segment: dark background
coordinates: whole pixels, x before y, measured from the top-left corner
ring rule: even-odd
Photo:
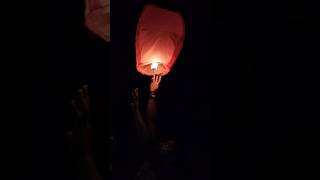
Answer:
[[[181,12],[186,22],[186,37],[184,46],[172,71],[163,78],[159,92],[158,105],[161,116],[159,126],[163,134],[176,137],[180,147],[182,170],[185,179],[286,179],[293,177],[308,179],[316,175],[319,149],[318,144],[319,125],[316,106],[317,82],[315,61],[319,59],[316,46],[319,30],[316,25],[319,17],[316,7],[309,2],[263,3],[244,1],[175,1],[152,1],[163,7]],[[34,154],[33,158],[34,176],[43,179],[64,179],[68,177],[70,167],[67,163],[68,156],[66,152],[67,144],[65,135],[70,126],[70,109],[69,102],[75,90],[85,83],[89,84],[96,113],[95,124],[96,134],[95,138],[96,150],[101,169],[106,169],[107,154],[110,134],[115,138],[113,148],[114,169],[115,177],[126,180],[131,176],[135,162],[132,135],[134,131],[129,106],[131,89],[139,86],[141,97],[146,96],[149,80],[136,72],[134,40],[137,21],[143,6],[148,1],[111,2],[111,44],[106,43],[85,29],[83,22],[84,4],[75,0],[64,2],[56,1],[48,4],[48,55],[45,61],[46,66],[42,75],[38,79],[35,99],[36,113],[42,119],[34,122]]]

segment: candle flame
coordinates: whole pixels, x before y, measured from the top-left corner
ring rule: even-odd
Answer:
[[[151,69],[153,70],[157,70],[158,64],[159,63],[154,62],[152,63],[151,64]]]

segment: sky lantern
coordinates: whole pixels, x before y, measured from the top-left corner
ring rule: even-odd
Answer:
[[[108,42],[110,41],[110,0],[85,0],[85,24],[86,26],[89,30],[103,39]]]
[[[146,5],[144,8],[139,20],[137,27],[136,36],[136,67],[139,72],[145,75],[151,76],[155,74],[159,74],[166,75],[171,69],[176,61],[177,58],[183,45],[184,37],[185,33],[184,26],[184,22],[182,17],[180,13],[163,9],[154,5]]]

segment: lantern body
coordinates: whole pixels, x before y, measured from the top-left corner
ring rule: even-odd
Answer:
[[[136,67],[139,72],[145,75],[152,75],[159,74],[166,75],[170,70],[174,64],[181,49],[183,44],[184,38],[184,21],[179,13],[163,9],[153,5],[146,5],[144,8],[139,20],[136,33]]]
[[[110,0],[86,0],[85,3],[85,24],[88,29],[95,34],[102,38],[109,43],[110,39]]]

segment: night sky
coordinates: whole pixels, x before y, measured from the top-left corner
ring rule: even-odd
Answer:
[[[286,179],[290,177],[300,177],[313,176],[316,168],[312,164],[318,155],[316,146],[319,124],[314,116],[309,112],[316,108],[306,101],[314,98],[309,92],[314,91],[316,86],[312,78],[316,72],[311,60],[318,60],[314,56],[315,47],[311,45],[319,35],[315,23],[319,16],[315,7],[307,2],[301,4],[292,2],[270,4],[242,1],[228,1],[220,2],[207,0],[187,1],[178,0],[152,1],[135,0],[125,3],[111,0],[111,43],[107,43],[89,32],[83,25],[83,15],[84,5],[76,0],[64,2],[52,2],[48,11],[48,49],[45,72],[42,76],[37,94],[41,96],[38,101],[48,104],[37,109],[45,118],[34,126],[35,141],[42,145],[34,151],[35,176],[45,179],[63,179],[68,176],[69,167],[67,163],[66,142],[65,135],[71,126],[71,112],[70,101],[74,95],[75,90],[83,84],[88,84],[95,113],[94,125],[95,131],[95,150],[100,168],[105,170],[110,146],[108,138],[112,135],[115,139],[112,146],[115,171],[115,179],[126,179],[125,174],[129,177],[134,165],[133,121],[129,106],[131,92],[135,87],[139,88],[143,108],[146,103],[150,78],[140,75],[135,68],[135,29],[144,3],[154,3],[171,10],[180,11],[185,21],[186,34],[184,46],[171,72],[163,78],[158,94],[159,119],[158,124],[162,135],[176,138],[180,148],[181,164],[185,179],[248,179]],[[301,73],[304,69],[309,73]],[[39,138],[38,133],[44,134]]]

